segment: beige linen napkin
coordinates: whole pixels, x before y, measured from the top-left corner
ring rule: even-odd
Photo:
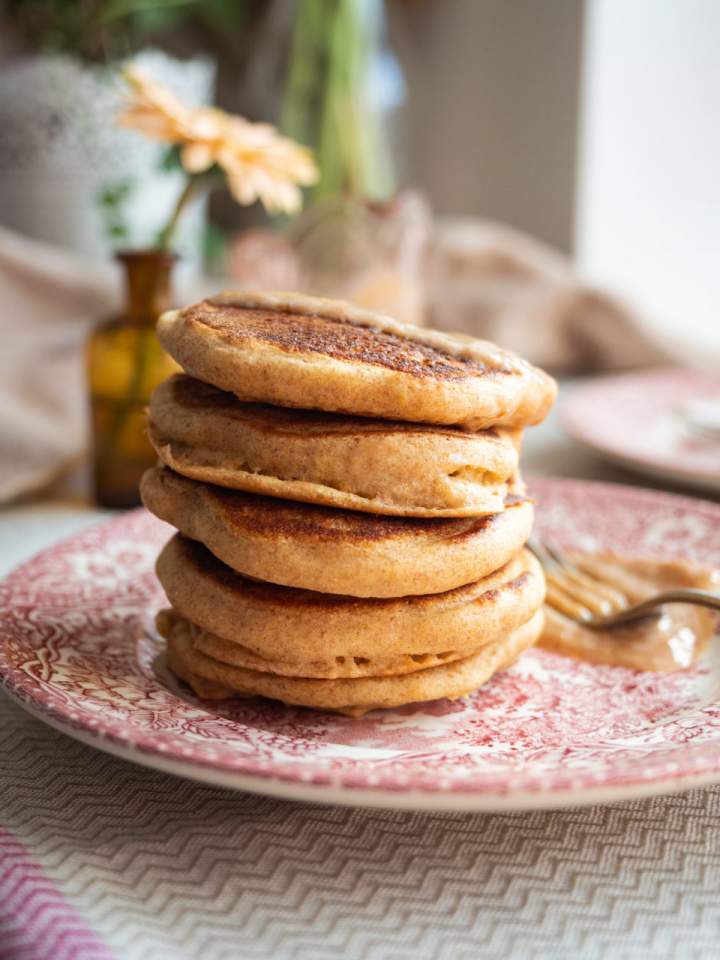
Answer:
[[[84,342],[93,323],[111,310],[115,300],[112,268],[92,269],[71,253],[21,236],[0,226],[0,446],[0,502],[49,484],[82,455],[86,447],[86,398],[83,359]]]
[[[569,259],[550,246],[518,230],[490,221],[471,218],[441,220],[436,223],[430,259],[428,298],[429,323],[442,329],[457,330],[502,344],[543,367],[562,372],[628,368],[667,362],[671,357],[630,307],[611,295],[582,283]]]

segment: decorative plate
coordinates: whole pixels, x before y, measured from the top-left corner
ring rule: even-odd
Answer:
[[[455,702],[442,700],[352,719],[258,700],[201,702],[167,672],[151,618],[164,599],[153,572],[154,557],[171,529],[143,511],[134,511],[60,542],[21,566],[0,586],[0,673],[11,696],[44,721],[98,748],[165,771],[230,787],[291,798],[337,803],[444,810],[549,807],[630,798],[720,780],[720,665],[717,652],[693,670],[667,676],[585,664],[540,651],[530,651],[513,667],[470,696]],[[540,528],[562,546],[672,556],[720,564],[720,506],[657,492],[570,480],[545,479],[533,483]]]
[[[655,477],[708,490],[720,491],[720,430],[703,432],[698,423],[693,429],[694,410],[704,407],[717,411],[714,416],[720,419],[720,378],[703,372],[679,368],[661,368],[599,378],[567,392],[560,407],[561,423],[572,437],[595,451],[627,468]]]

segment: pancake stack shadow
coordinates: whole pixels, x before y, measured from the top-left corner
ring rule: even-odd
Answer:
[[[171,606],[157,615],[158,630],[167,640],[167,664],[202,698],[263,695],[291,704],[361,715],[369,710],[468,694],[511,663],[540,636],[545,585],[539,565],[524,547],[533,523],[533,506],[524,496],[518,463],[522,429],[541,420],[555,397],[555,384],[546,374],[491,344],[401,325],[342,303],[292,295],[224,294],[160,318],[157,336],[185,371],[158,387],[150,404],[149,433],[160,462],[142,478],[141,493],[146,507],[179,530],[161,552],[156,569]]]

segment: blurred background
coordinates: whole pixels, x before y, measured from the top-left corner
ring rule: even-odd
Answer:
[[[169,369],[146,338],[159,309],[226,286],[303,290],[352,300],[408,320],[488,337],[563,375],[677,362],[711,370],[720,368],[719,272],[720,226],[720,134],[716,120],[720,88],[720,5],[711,0],[322,0],[5,0],[0,6],[0,289],[0,498],[7,500],[47,484],[86,456],[93,435],[96,490],[113,504],[112,480],[128,463],[127,487],[147,456],[140,425],[149,390]],[[273,215],[220,189],[194,194],[178,221],[169,257],[156,257],[159,231],[175,204],[186,174],[164,144],[114,122],[126,93],[120,70],[130,61],[189,108],[210,104],[277,129],[313,151],[319,178],[305,189],[302,213]]]

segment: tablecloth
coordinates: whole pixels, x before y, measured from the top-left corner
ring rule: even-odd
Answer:
[[[230,960],[236,958],[379,960],[475,960],[489,958],[613,960],[701,960],[717,957],[720,940],[720,788],[659,799],[578,810],[497,815],[425,814],[326,807],[271,800],[183,781],[109,757],[51,730],[2,697],[0,701],[0,806],[0,956],[12,960]]]
[[[720,954],[720,786],[665,798],[572,810],[495,815],[427,814],[317,806],[273,800],[184,781],[110,757],[53,731],[0,694],[0,959],[7,960],[230,960],[249,958],[280,960],[646,960],[712,960]],[[0,575],[44,544],[101,517],[78,504],[29,504],[0,512]],[[552,418],[530,436],[523,456],[530,473],[562,472],[607,479],[631,479],[570,447]]]

